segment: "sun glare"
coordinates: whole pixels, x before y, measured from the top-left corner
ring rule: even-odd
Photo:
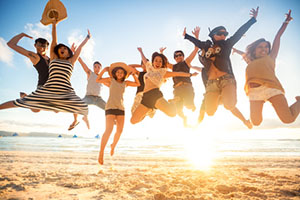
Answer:
[[[209,134],[204,132],[191,132],[189,136],[190,137],[187,137],[184,144],[185,154],[188,161],[194,168],[201,170],[209,170],[213,164],[215,159],[216,159],[216,151],[213,138],[213,134]]]

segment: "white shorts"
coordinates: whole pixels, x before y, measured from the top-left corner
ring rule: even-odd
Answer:
[[[249,89],[249,94],[248,94],[250,102],[251,101],[266,101],[272,97],[280,94],[284,95],[284,92],[278,89],[266,87],[267,86],[258,86],[260,87],[250,88]]]

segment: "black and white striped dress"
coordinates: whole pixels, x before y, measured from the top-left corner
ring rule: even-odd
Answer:
[[[88,107],[86,103],[79,97],[75,94],[74,90],[71,85],[70,80],[72,74],[73,66],[69,61],[65,60],[55,59],[50,62],[49,71],[49,77],[47,81],[42,88],[38,89],[27,96],[23,98],[15,100],[14,103],[16,106],[21,107],[32,109],[37,109],[54,111],[75,113],[84,115],[88,115]]]

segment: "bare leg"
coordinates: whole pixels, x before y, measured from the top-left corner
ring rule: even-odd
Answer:
[[[102,136],[100,150],[98,160],[99,164],[103,165],[104,163],[104,151],[109,138],[113,129],[115,117],[117,117],[114,115],[106,115],[106,127],[105,131]]]
[[[167,115],[171,117],[175,117],[176,115],[176,107],[174,102],[169,103],[162,97],[160,98],[156,101],[155,107],[163,112]]]
[[[253,125],[257,126],[260,125],[263,119],[262,112],[264,103],[266,102],[263,101],[250,101],[250,117],[253,124]]]
[[[131,118],[130,121],[133,124],[135,124],[142,121],[145,117],[146,115],[151,109],[141,104],[140,103],[136,109],[135,109],[134,113],[133,113]]]
[[[272,104],[278,116],[283,123],[293,123],[298,116],[300,111],[300,101],[299,101],[296,96],[297,101],[292,105],[289,107],[286,99],[284,95],[280,94],[282,95],[277,95],[272,97],[269,99],[268,99]]]
[[[114,154],[114,150],[119,140],[123,130],[124,124],[124,115],[120,115],[116,116],[116,126],[117,124],[116,130],[116,134],[115,132],[113,143],[111,145],[111,150],[110,155],[113,156]]]
[[[6,102],[0,105],[0,110],[5,109],[13,108],[17,107],[13,102],[15,101],[9,101],[7,102]]]
[[[207,92],[205,96],[205,110],[208,116],[213,116],[215,113],[218,107],[219,103],[219,99],[220,97],[219,92]]]
[[[231,109],[231,113],[238,118],[250,129],[252,129],[253,126],[250,120],[246,120],[242,113],[240,112],[238,108],[235,107],[232,111]]]
[[[83,120],[86,124],[88,129],[90,129],[90,127],[88,117],[87,115],[84,115],[83,119],[82,117]]]
[[[221,101],[222,101],[225,108],[226,109],[231,111],[231,110],[235,109],[236,103],[237,103],[236,90],[236,85],[234,84],[227,84],[223,89],[222,87],[221,98],[222,98]]]

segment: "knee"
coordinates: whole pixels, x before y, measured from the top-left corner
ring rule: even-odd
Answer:
[[[286,124],[289,124],[294,122],[296,120],[292,118],[281,118],[281,121]]]
[[[213,116],[215,113],[217,109],[206,109],[205,111],[208,116]]]
[[[236,101],[231,101],[233,102],[227,102],[225,103],[224,101],[224,108],[228,110],[233,110],[236,106]]]
[[[262,120],[263,119],[251,119],[252,124],[255,126],[259,126],[261,124]]]
[[[131,124],[136,124],[137,122],[137,120],[133,118],[130,119]]]

